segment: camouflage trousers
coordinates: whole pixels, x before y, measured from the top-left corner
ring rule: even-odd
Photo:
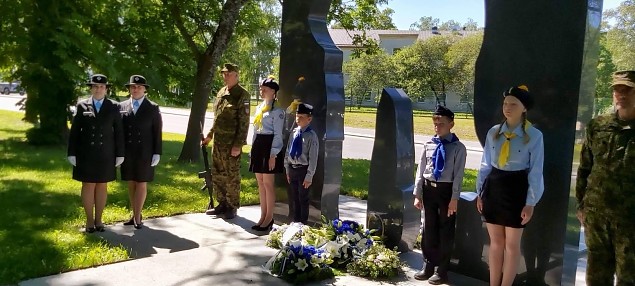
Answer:
[[[211,168],[212,172],[212,184],[214,193],[219,204],[224,204],[235,209],[240,208],[240,190],[241,186],[240,163],[240,155],[236,157],[231,157],[231,150],[232,146],[214,145],[212,152],[212,164]]]
[[[614,285],[614,275],[617,276],[617,286],[635,285],[635,242],[635,227],[632,221],[628,221],[620,217],[616,217],[602,213],[596,213],[587,211],[584,225],[586,241],[588,252],[586,276],[586,284],[590,286],[609,285]]]

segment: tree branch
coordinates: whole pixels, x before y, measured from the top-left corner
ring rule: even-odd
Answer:
[[[168,3],[168,0],[163,0],[164,5],[169,8],[170,13],[174,19],[175,25],[182,36],[184,40],[192,52],[196,61],[201,56],[201,52],[196,44],[193,39],[193,35],[189,34],[181,16],[181,12],[178,5],[172,5]]]

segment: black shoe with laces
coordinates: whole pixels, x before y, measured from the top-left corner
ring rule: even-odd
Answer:
[[[423,281],[427,280],[432,276],[433,276],[435,271],[433,266],[430,266],[430,264],[426,264],[426,267],[415,274],[414,277],[416,280],[420,280]]]
[[[224,203],[220,203],[219,205],[212,209],[208,209],[205,213],[207,215],[216,215],[216,216],[224,214],[227,212],[227,208],[225,204]]]

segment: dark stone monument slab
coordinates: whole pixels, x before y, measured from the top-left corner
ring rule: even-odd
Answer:
[[[344,96],[342,68],[343,54],[334,44],[327,30],[326,18],[331,2],[330,0],[305,0],[301,1],[283,1],[282,32],[280,56],[280,91],[278,96],[281,106],[288,106],[295,97],[315,107],[311,126],[321,140],[317,169],[311,188],[311,201],[310,222],[320,222],[320,213],[330,220],[338,217],[338,203],[342,172],[342,142],[344,138],[343,118],[344,112]],[[287,188],[286,177],[278,176],[276,193],[278,204],[276,208],[276,220],[286,221],[291,206],[287,206]],[[302,93],[295,87],[300,77],[304,78]],[[286,145],[290,129],[285,132],[284,141]]]
[[[384,235],[387,248],[399,247],[400,251],[408,251],[412,248],[419,232],[420,220],[420,212],[413,205],[413,200],[415,161],[412,103],[409,97],[401,89],[385,88],[382,93],[377,110],[375,137],[371,161],[367,208],[367,224],[369,228],[379,230],[378,235]]]
[[[597,63],[599,30],[602,0],[565,0],[559,1],[545,0],[521,1],[486,0],[486,29],[482,48],[476,66],[474,110],[476,129],[482,144],[490,127],[502,121],[502,92],[511,85],[526,84],[535,97],[536,105],[529,113],[529,120],[544,133],[545,153],[544,175],[545,183],[545,192],[534,213],[534,217],[525,230],[522,238],[523,262],[520,267],[517,282],[526,280],[531,286],[546,283],[550,285],[573,285],[575,281],[575,263],[578,253],[579,224],[575,218],[574,209],[574,196],[570,193],[571,185],[573,151],[580,94],[586,97],[593,90],[587,85],[594,80],[594,69]],[[487,247],[459,239],[456,248],[465,257],[482,257],[487,260]],[[480,267],[477,273],[470,273],[459,266],[459,272],[488,281],[488,272]],[[466,224],[459,217],[457,236],[467,233]],[[476,207],[472,203],[460,209]],[[464,219],[474,222],[473,215]],[[482,231],[487,233],[483,225]]]

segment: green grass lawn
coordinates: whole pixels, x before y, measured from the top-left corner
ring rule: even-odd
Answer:
[[[375,129],[376,113],[376,108],[348,108],[347,106],[344,117],[344,125],[348,127]],[[478,139],[476,135],[473,118],[470,114],[457,113],[455,117],[455,125],[452,130],[460,139],[464,140],[477,141]],[[432,112],[416,110],[413,113],[413,126],[415,134],[433,135],[434,133],[432,118]]]
[[[31,125],[21,121],[22,113],[0,110],[0,198],[0,207],[3,211],[0,217],[0,285],[71,270],[115,262],[129,259],[128,249],[111,245],[96,236],[86,235],[81,232],[85,221],[79,193],[81,183],[71,179],[72,167],[66,160],[66,147],[36,147],[27,144],[24,133]],[[156,171],[155,181],[149,184],[149,193],[144,209],[144,218],[167,216],[185,213],[201,212],[207,204],[208,196],[199,190],[202,184],[196,173],[202,169],[201,164],[185,164],[176,162],[185,136],[166,133],[163,138],[164,154]],[[342,193],[360,198],[366,199],[370,161],[343,159]],[[104,223],[109,224],[128,220],[130,216],[126,186],[116,181],[109,184],[109,194],[107,206],[104,213]],[[257,184],[253,175],[247,172],[247,157],[243,155],[241,205],[258,204]],[[474,190],[475,171],[468,171],[464,183],[464,190]],[[247,145],[243,151],[250,151]]]

